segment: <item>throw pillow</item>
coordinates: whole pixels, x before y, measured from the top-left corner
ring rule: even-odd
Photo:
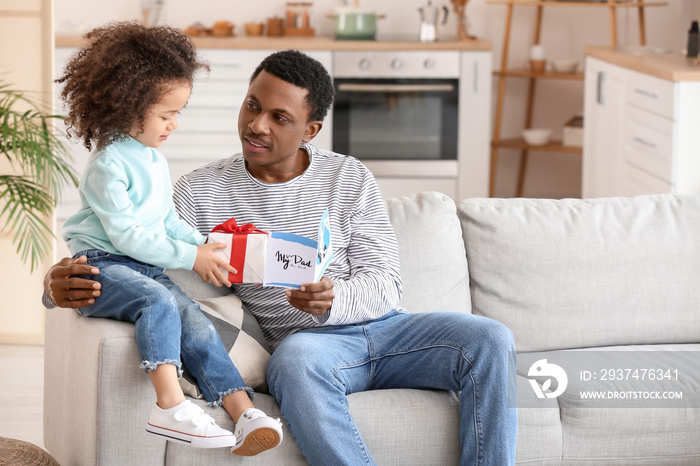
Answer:
[[[411,312],[450,311],[471,312],[471,303],[469,291],[469,275],[461,228],[456,212],[456,207],[452,199],[443,194],[434,192],[426,192],[386,200],[389,216],[397,238],[403,288],[403,295],[400,306]]]
[[[217,331],[234,364],[240,373],[246,385],[260,392],[267,392],[266,379],[266,371],[271,352],[263,333],[253,315],[243,307],[239,298],[232,294],[230,290],[203,283],[196,273],[183,270],[168,270],[167,273],[173,282],[177,285],[192,299],[200,304],[201,309],[208,317]],[[183,366],[183,377],[179,380],[184,393],[194,398],[204,398],[194,378]]]

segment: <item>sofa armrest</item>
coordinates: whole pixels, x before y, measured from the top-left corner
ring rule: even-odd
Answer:
[[[103,458],[118,457],[125,459],[123,464],[145,464],[149,458],[164,458],[166,442],[143,435],[148,413],[155,398],[149,379],[139,367],[140,359],[136,345],[133,324],[104,319],[80,317],[74,309],[49,309],[46,314],[44,389],[44,438],[46,447],[61,464],[103,464]],[[129,451],[123,451],[123,445],[129,445]]]

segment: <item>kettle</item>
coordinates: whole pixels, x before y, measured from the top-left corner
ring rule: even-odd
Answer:
[[[428,0],[427,5],[421,6],[417,8],[421,15],[421,21],[419,38],[421,42],[435,42],[437,35],[437,25],[439,21],[440,10],[437,6],[433,6],[432,0]],[[443,5],[442,9],[444,12],[444,17],[442,22],[443,26],[446,23],[449,12],[448,8]]]

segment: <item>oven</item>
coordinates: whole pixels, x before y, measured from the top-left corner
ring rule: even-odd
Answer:
[[[377,176],[457,177],[460,55],[454,51],[433,51],[427,52],[405,51],[339,51],[334,54],[334,80],[336,95],[333,110],[332,147],[335,152],[351,155],[363,161]]]

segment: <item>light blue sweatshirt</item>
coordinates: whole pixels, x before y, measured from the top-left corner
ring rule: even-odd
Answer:
[[[163,155],[156,150],[145,146],[135,139],[128,137],[97,151],[90,156],[80,184],[81,209],[75,214],[68,218],[63,227],[63,237],[73,255],[83,250],[92,249],[128,256],[143,262],[166,268],[193,269],[198,247],[206,241],[198,231],[179,218],[172,201],[172,188],[167,163]]]

